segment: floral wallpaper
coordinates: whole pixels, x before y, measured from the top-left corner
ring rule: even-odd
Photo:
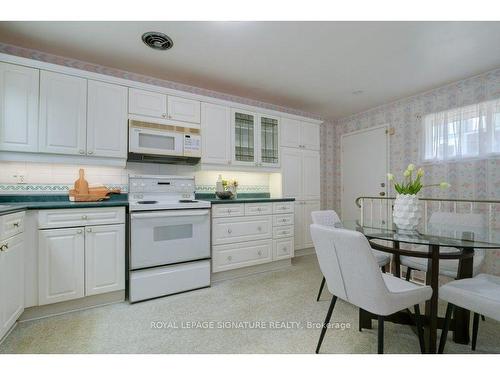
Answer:
[[[323,194],[322,207],[327,208],[340,209],[340,135],[358,130],[386,124],[395,130],[395,134],[390,137],[390,171],[400,174],[410,162],[422,166],[419,155],[420,141],[420,119],[423,115],[500,97],[500,68],[492,71],[417,95],[386,104],[333,122],[325,122],[322,131],[322,190]],[[444,180],[449,182],[452,186],[448,191],[443,192],[436,189],[429,189],[424,193],[424,197],[445,197],[467,199],[485,199],[500,200],[500,159],[490,159],[486,160],[472,160],[460,162],[429,164],[424,165],[426,173],[425,183],[438,183]],[[500,251],[488,251],[483,271],[500,275]],[[500,204],[496,212],[498,224],[500,222]]]

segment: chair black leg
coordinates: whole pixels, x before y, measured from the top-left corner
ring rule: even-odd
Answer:
[[[384,352],[384,317],[382,316],[378,316],[378,354],[383,354]]]
[[[482,315],[481,316],[482,321],[485,321],[485,317],[486,316]]]
[[[474,313],[473,322],[472,344],[472,350],[474,351],[476,350],[476,346],[478,333],[479,319],[479,315],[478,313]]]
[[[405,281],[410,281],[412,269],[413,268],[407,267],[405,279],[407,280]]]
[[[423,329],[421,320],[420,309],[418,304],[414,306],[415,314],[415,318],[416,326],[418,334],[420,349],[422,354],[426,354],[425,353],[424,330]]]
[[[385,265],[381,267],[381,269],[382,273],[386,273],[386,270]]]
[[[333,296],[325,320],[316,349],[316,354],[318,354],[324,337],[327,329],[327,327],[330,321],[331,317],[337,298],[336,296]]]
[[[444,324],[441,335],[438,351],[439,355],[443,353],[447,338],[447,336],[450,324],[451,316],[454,308],[454,304],[448,303],[446,311],[445,319]]]
[[[317,301],[319,301],[322,293],[322,291],[324,287],[325,281],[326,281],[325,277],[323,277],[317,297]]]

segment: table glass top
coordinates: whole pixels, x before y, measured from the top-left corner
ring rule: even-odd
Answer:
[[[405,231],[397,230],[395,226],[391,223],[381,222],[375,222],[361,226],[359,221],[345,221],[342,226],[346,229],[356,230],[364,233],[367,238],[394,241],[405,243],[424,245],[436,245],[448,247],[467,248],[496,249],[500,249],[500,229],[466,226],[468,225],[453,225],[448,223],[430,224],[420,226],[416,231]]]

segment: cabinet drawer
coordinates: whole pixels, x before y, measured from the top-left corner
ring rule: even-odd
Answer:
[[[272,216],[255,216],[253,217],[242,217],[237,219],[229,218],[221,218],[213,220],[212,233],[212,241],[214,245],[226,244],[231,243],[272,238]]]
[[[71,209],[60,209],[40,210],[38,216],[38,228],[57,228],[92,225],[111,224],[120,224],[125,222],[125,207],[110,207],[108,208]]]
[[[227,245],[214,246],[213,249],[212,259],[213,273],[217,272],[254,265],[270,262],[272,259],[272,240],[265,240],[261,241],[255,241],[248,243],[242,243]]]
[[[215,204],[217,205],[212,205],[212,217],[216,218],[217,217],[222,217],[243,216],[244,214],[244,204],[218,204],[220,205]]]
[[[293,225],[294,223],[294,215],[292,214],[286,214],[284,215],[274,215],[273,218],[273,226],[280,226]]]
[[[18,213],[7,214],[0,217],[0,240],[4,240],[24,231],[24,220],[25,212],[16,212]]]
[[[272,208],[272,203],[246,203],[245,206],[245,214],[246,216],[257,215],[267,215],[272,214],[273,209]]]
[[[278,238],[293,237],[294,235],[294,226],[292,225],[293,226],[288,226],[274,227],[273,230],[273,238]]]
[[[294,211],[294,202],[274,202],[273,205],[273,214],[289,213],[293,213]]]
[[[294,242],[293,237],[291,238],[287,238],[283,239],[273,240],[273,260],[276,260],[290,258],[294,256]]]

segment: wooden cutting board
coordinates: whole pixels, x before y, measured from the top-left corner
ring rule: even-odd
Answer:
[[[95,202],[110,199],[109,195],[114,193],[118,194],[122,193],[120,189],[110,189],[104,186],[90,187],[84,176],[84,170],[80,168],[79,173],[79,179],[75,181],[74,185],[74,189],[69,190],[69,197],[70,201],[81,202]]]

